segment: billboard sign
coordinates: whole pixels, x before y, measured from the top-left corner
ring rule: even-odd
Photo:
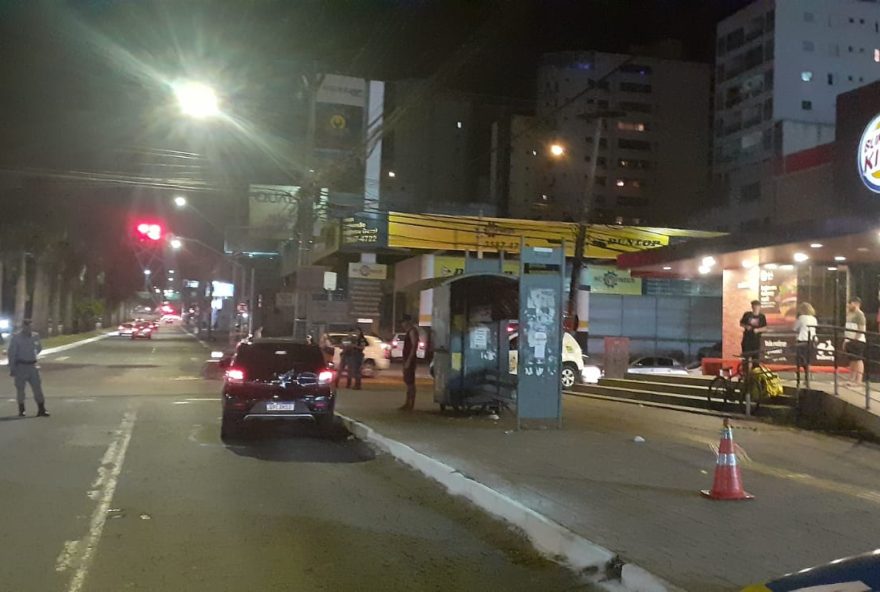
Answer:
[[[260,237],[265,238],[275,238],[282,240],[289,237],[296,217],[299,187],[295,186],[265,185],[251,184],[249,190],[248,206],[249,216],[249,227],[253,229],[260,229]]]
[[[353,278],[383,280],[387,278],[387,266],[383,264],[368,263],[360,262],[348,263],[348,277]]]
[[[332,74],[328,74],[323,77],[316,96],[315,111],[315,149],[320,150],[351,151],[361,147],[364,137],[363,131],[366,94],[366,83],[364,79]]]
[[[864,130],[859,143],[857,155],[857,164],[860,177],[867,188],[874,193],[880,193],[880,115],[876,115],[869,123]]]

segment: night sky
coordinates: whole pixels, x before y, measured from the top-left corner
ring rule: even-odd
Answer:
[[[619,51],[669,38],[682,40],[685,59],[711,62],[716,20],[748,3],[744,0],[440,0],[169,0],[73,0],[49,2],[0,0],[0,200],[4,186],[19,183],[18,171],[59,171],[77,178],[97,172],[129,178],[174,174],[232,190],[258,176],[266,182],[284,182],[253,172],[286,166],[287,161],[252,156],[269,151],[281,155],[291,152],[291,135],[282,132],[296,117],[297,73],[310,68],[388,80],[436,76],[446,88],[523,99],[533,97],[535,66],[542,52],[579,49]],[[181,122],[166,82],[180,76],[205,78],[217,85],[251,133],[243,134]],[[169,190],[130,187],[116,185],[115,192],[148,201],[152,195],[167,200]]]

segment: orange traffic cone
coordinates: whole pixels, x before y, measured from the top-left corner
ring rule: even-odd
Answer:
[[[737,461],[733,443],[732,429],[728,418],[724,418],[723,426],[717,459],[712,490],[702,490],[701,494],[714,500],[752,500],[754,496],[744,491],[739,467]]]

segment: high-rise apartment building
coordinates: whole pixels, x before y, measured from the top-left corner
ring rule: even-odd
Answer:
[[[774,166],[786,156],[835,140],[835,103],[839,94],[880,79],[880,3],[863,0],[758,0],[718,24],[714,99],[713,190],[716,209],[700,220],[704,225],[730,231],[785,223],[785,212],[779,210],[775,196]]]
[[[681,226],[705,198],[709,180],[711,101],[711,69],[708,65],[674,60],[589,51],[545,54],[538,72],[536,119],[519,118],[511,127],[508,213],[513,217],[566,220],[576,220],[595,163],[595,175],[590,203],[590,221]],[[564,148],[563,156],[555,158],[548,153],[548,147],[555,142]],[[599,119],[598,148],[594,149]]]

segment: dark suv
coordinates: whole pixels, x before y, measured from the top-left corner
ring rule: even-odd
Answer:
[[[329,428],[334,420],[336,371],[327,367],[319,347],[282,339],[254,339],[239,343],[226,369],[222,397],[223,408],[221,437],[225,438],[241,432],[246,421],[267,419],[290,420],[313,419],[321,428]]]

